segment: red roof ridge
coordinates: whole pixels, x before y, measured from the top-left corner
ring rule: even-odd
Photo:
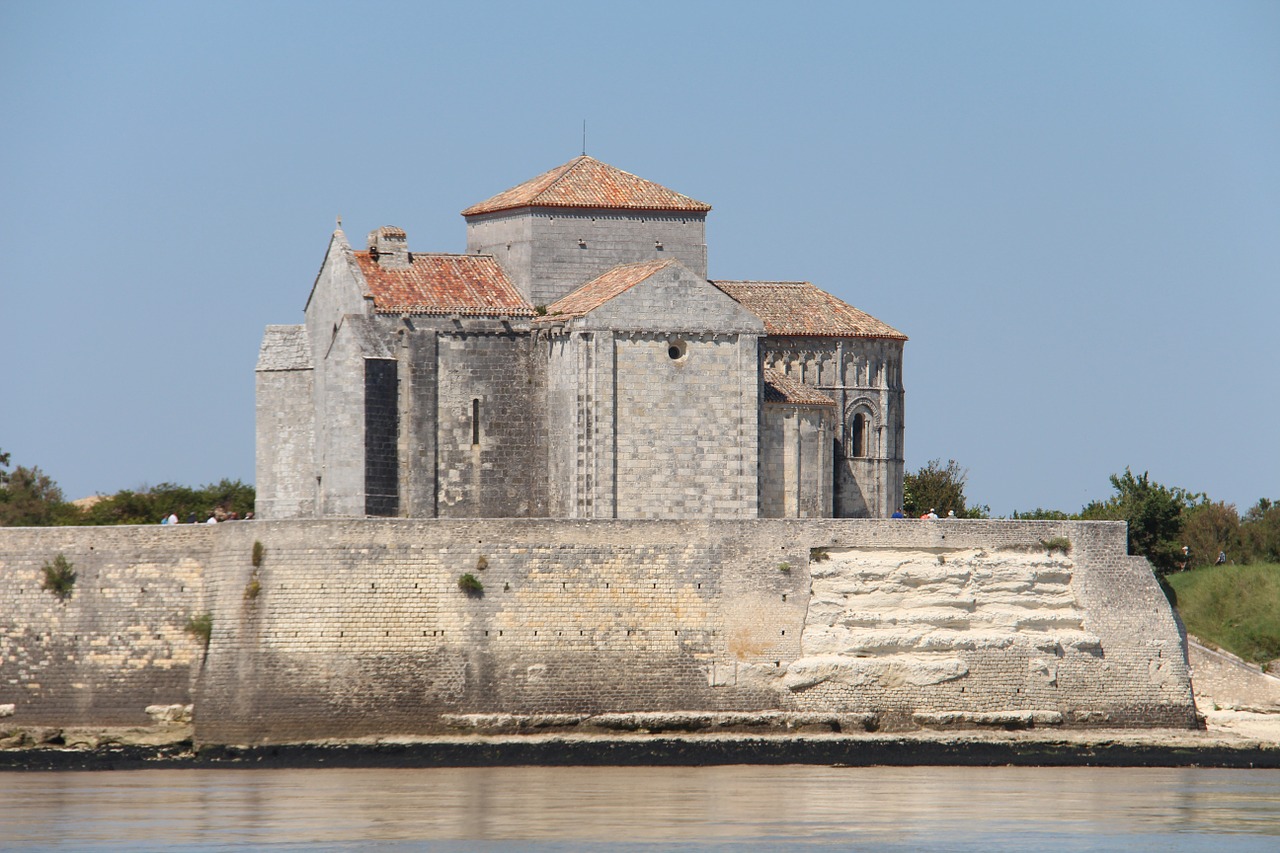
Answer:
[[[800,405],[836,406],[835,400],[814,386],[791,377],[782,371],[766,367],[761,370],[764,389],[763,403],[780,403]]]
[[[813,337],[859,337],[907,340],[906,336],[896,329],[848,304],[809,282],[744,281],[714,280],[712,283],[764,322],[767,334],[776,336]]]
[[[700,212],[709,211],[712,206],[584,154],[565,163],[499,193],[462,211],[464,217],[527,207],[654,210]]]
[[[548,306],[546,315],[538,318],[539,323],[555,322],[582,317],[662,270],[674,264],[679,265],[676,259],[652,259],[615,266]]]
[[[376,313],[405,313],[447,315],[456,314],[476,316],[533,316],[533,308],[516,288],[493,255],[448,253],[410,253],[410,264],[402,267],[382,267],[368,250],[351,252],[364,279]]]

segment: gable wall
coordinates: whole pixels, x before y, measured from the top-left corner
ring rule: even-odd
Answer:
[[[744,335],[694,335],[631,333],[617,337],[615,354],[616,434],[616,501],[618,518],[653,519],[751,518],[757,515],[757,437],[758,385],[755,337]],[[684,356],[672,360],[669,351],[673,343],[684,348]]]
[[[317,420],[317,437],[318,514],[322,516],[364,516],[366,512],[365,470],[366,384],[365,355],[361,342],[350,325],[344,324],[323,356],[316,364]]]

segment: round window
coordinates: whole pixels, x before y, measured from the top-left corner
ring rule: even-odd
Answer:
[[[685,357],[687,350],[685,342],[677,340],[670,342],[668,350],[669,358],[673,360],[680,360]]]

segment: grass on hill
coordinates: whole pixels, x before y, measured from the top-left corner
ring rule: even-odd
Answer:
[[[1280,563],[1209,567],[1168,575],[1167,580],[1176,593],[1176,605],[1188,631],[1202,640],[1221,647],[1246,660],[1261,664],[1280,658]]]

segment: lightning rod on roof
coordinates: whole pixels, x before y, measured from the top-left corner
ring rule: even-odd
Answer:
[[[339,214],[336,218],[337,227],[340,231],[342,227],[342,218]]]
[[[585,119],[583,120],[582,141],[582,155],[585,156],[586,154],[586,141],[587,123]]]

